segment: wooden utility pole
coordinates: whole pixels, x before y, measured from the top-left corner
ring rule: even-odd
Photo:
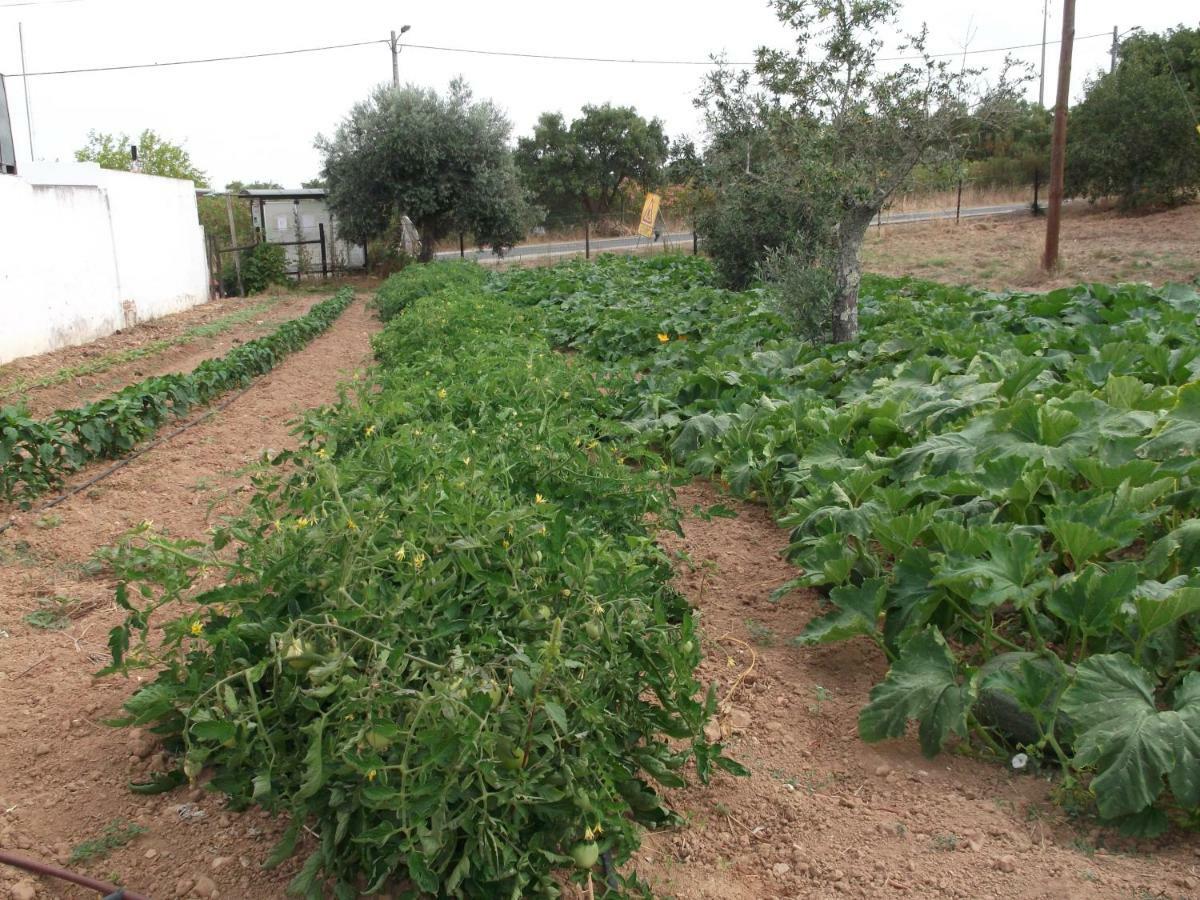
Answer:
[[[1110,75],[1115,71],[1119,46],[1118,37],[1118,27],[1114,25],[1112,41],[1110,52]]]
[[[1038,105],[1044,108],[1044,84],[1047,31],[1048,13],[1048,4],[1049,0],[1044,0],[1043,5],[1043,29],[1041,45],[1041,59],[1039,73],[1039,93]]]
[[[1063,25],[1058,76],[1057,95],[1051,150],[1051,166],[1047,212],[1047,226],[1045,247],[1042,263],[1043,270],[1052,271],[1058,264],[1060,222],[1063,193],[1071,65],[1074,34],[1075,0],[1063,0]]]
[[[240,251],[238,247],[231,195],[226,194],[226,205],[230,235],[230,244],[233,249],[233,256],[237,280],[239,295],[244,297],[245,293],[240,264]],[[264,222],[264,233],[265,231],[265,220]],[[219,260],[220,254],[217,255]]]

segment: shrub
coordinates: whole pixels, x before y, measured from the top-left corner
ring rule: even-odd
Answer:
[[[246,295],[262,292],[272,285],[289,285],[285,248],[281,245],[265,242],[260,242],[242,253],[242,281]]]

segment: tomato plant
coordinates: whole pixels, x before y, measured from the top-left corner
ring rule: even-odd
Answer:
[[[306,444],[260,476],[251,509],[204,544],[169,542],[143,529],[112,553],[128,618],[111,636],[115,669],[161,665],[161,675],[127,701],[128,723],[155,727],[193,778],[206,769],[235,805],[255,803],[291,814],[292,827],[273,860],[292,854],[305,824],[320,836],[290,890],[308,896],[351,896],[409,879],[406,895],[514,897],[557,894],[556,869],[584,871],[606,850],[620,863],[637,847],[639,824],[663,823],[669,815],[655,787],[683,785],[685,764],[706,780],[715,766],[742,771],[702,735],[716,702],[694,679],[700,653],[691,609],[671,585],[670,561],[653,541],[656,529],[673,524],[669,465],[628,433],[597,384],[598,369],[552,352],[543,336],[542,317],[450,277],[448,288],[423,295],[404,286],[409,277],[436,285],[434,265],[396,275],[380,293],[408,294],[376,341],[379,370],[335,406],[310,413],[301,425]],[[172,605],[182,598],[194,604],[182,617]]]

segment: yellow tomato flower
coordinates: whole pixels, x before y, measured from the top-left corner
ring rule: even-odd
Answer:
[[[403,545],[396,550],[394,554],[394,558],[398,561],[403,561],[406,556],[406,549]]]
[[[346,521],[346,526],[348,530],[354,531],[358,530],[358,527],[354,520],[348,517]]]
[[[365,430],[366,436],[371,436],[375,433],[376,429],[374,425],[369,425]]]
[[[502,540],[502,547],[507,550],[510,546],[511,546],[509,541],[505,539],[506,540]]]
[[[657,338],[660,343],[664,343],[669,342],[670,338],[668,334],[664,333],[658,333]]]
[[[191,623],[190,631],[193,636],[199,636],[204,632],[204,627],[202,623],[198,621]]]
[[[377,773],[375,769],[370,769],[366,775],[367,779],[372,782],[376,779]]]
[[[316,454],[320,459],[328,459],[328,452],[325,447],[321,447]]]
[[[535,496],[535,505],[542,505],[546,503],[546,499],[538,492]]]
[[[414,554],[412,561],[413,568],[418,571],[422,568],[426,558],[424,554],[420,552]]]
[[[438,399],[443,400],[447,399],[448,393],[445,388],[438,388],[437,395]]]

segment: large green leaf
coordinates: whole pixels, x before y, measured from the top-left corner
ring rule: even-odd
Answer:
[[[865,580],[861,585],[837,587],[830,592],[830,600],[836,608],[830,613],[811,619],[795,641],[802,645],[812,645],[842,640],[857,635],[875,635],[878,630],[878,623],[887,594],[888,580],[883,578]]]
[[[1106,571],[1098,566],[1090,565],[1079,572],[1063,578],[1044,603],[1048,611],[1075,629],[1083,636],[1101,636],[1113,631],[1122,603],[1131,596],[1138,582],[1138,573],[1136,564],[1123,564]]]
[[[1095,766],[1097,773],[1091,784],[1101,814],[1107,818],[1138,813],[1154,803],[1162,791],[1164,778],[1176,764],[1175,741],[1179,735],[1179,714],[1174,712],[1160,713],[1156,707],[1152,677],[1124,654],[1092,656],[1077,666],[1075,679],[1062,696],[1060,707],[1072,720],[1076,728],[1075,763],[1077,767]]]
[[[965,734],[967,713],[975,697],[976,686],[972,679],[960,684],[957,663],[939,630],[931,628],[907,641],[883,682],[871,690],[870,702],[861,712],[859,718],[859,735],[869,742],[903,736],[910,720],[920,721],[919,736],[923,753],[930,758],[940,751],[950,733]]]
[[[1036,539],[1022,531],[990,533],[986,540],[986,556],[982,558],[953,557],[946,560],[933,580],[932,584],[946,587],[978,609],[994,608],[1009,601],[1022,608],[1030,604],[1052,584],[1048,567],[1050,557],[1042,552]]]
[[[1176,693],[1175,709],[1179,716],[1179,732],[1175,747],[1177,756],[1176,764],[1169,777],[1169,782],[1177,802],[1184,807],[1194,809],[1200,806],[1200,672],[1193,671],[1187,674]]]
[[[1184,616],[1200,611],[1200,587],[1187,585],[1183,576],[1165,584],[1153,581],[1144,582],[1135,593],[1134,598],[1140,638],[1144,638],[1163,628],[1171,626]]]
[[[1175,406],[1160,422],[1153,437],[1143,443],[1139,449],[1139,454],[1151,458],[1159,458],[1180,453],[1194,453],[1196,447],[1200,446],[1200,382],[1193,382],[1179,389]]]

